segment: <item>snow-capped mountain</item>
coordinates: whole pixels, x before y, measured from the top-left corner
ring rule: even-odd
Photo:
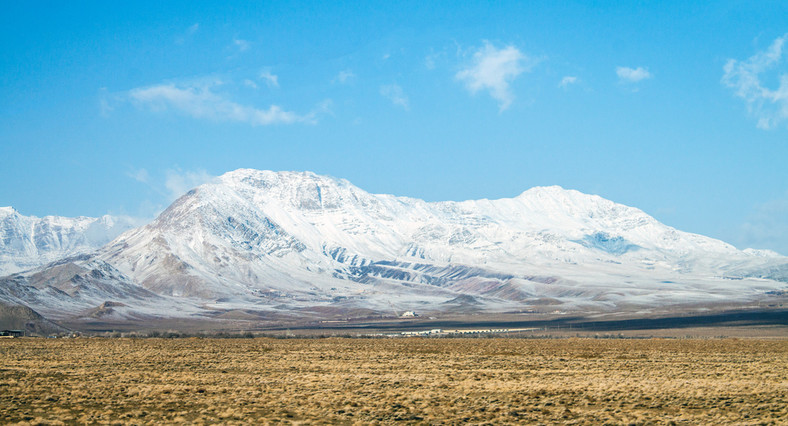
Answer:
[[[47,216],[42,218],[22,215],[12,207],[0,207],[0,276],[40,266],[68,256],[90,253],[103,246],[122,233],[138,225],[134,220],[125,217],[103,216],[99,218],[85,217],[74,218],[53,216]]]
[[[347,181],[305,172],[273,172],[242,169],[230,172],[183,195],[150,224],[125,233],[91,256],[61,263],[57,274],[49,267],[15,277],[12,297],[27,302],[51,286],[63,291],[61,281],[75,277],[83,286],[71,301],[87,309],[103,297],[135,307],[145,299],[151,313],[159,305],[161,315],[179,315],[167,307],[180,306],[181,312],[239,309],[282,311],[327,305],[389,312],[393,310],[448,311],[456,310],[505,311],[552,304],[561,309],[609,309],[754,300],[786,288],[787,258],[763,251],[741,251],[721,241],[676,230],[659,222],[640,210],[560,187],[531,188],[515,198],[432,203],[410,198],[366,193]],[[44,297],[35,308],[51,313]],[[119,293],[111,294],[111,282],[117,283]]]
[[[375,305],[401,299],[401,304],[446,302],[462,294],[501,299],[506,306],[549,298],[570,300],[574,303],[649,303],[699,301],[710,298],[745,297],[775,287],[774,283],[730,281],[723,276],[730,269],[785,262],[785,258],[757,256],[708,237],[681,232],[662,224],[640,210],[560,187],[533,188],[512,199],[430,203],[410,198],[370,194],[343,180],[307,173],[237,170],[185,194],[150,224],[124,235],[102,250],[99,257],[154,292],[167,295],[206,298],[260,297],[276,293],[303,301],[340,300]]]

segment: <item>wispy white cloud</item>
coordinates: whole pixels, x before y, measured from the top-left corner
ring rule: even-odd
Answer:
[[[619,78],[619,81],[625,83],[634,83],[651,78],[652,74],[646,69],[642,67],[633,68],[627,67],[616,67],[616,73]]]
[[[565,89],[569,86],[574,84],[577,83],[578,79],[576,76],[567,76],[563,77],[559,84],[559,87]]]
[[[340,71],[338,74],[332,81],[341,84],[345,84],[353,80],[357,76],[349,69],[345,69],[347,70]]]
[[[129,170],[125,175],[145,185],[157,195],[156,200],[147,199],[142,202],[138,209],[137,216],[149,219],[156,216],[175,200],[197,186],[214,181],[216,177],[201,169],[193,170],[183,170],[176,166],[152,176],[145,168]]]
[[[185,43],[187,39],[193,36],[198,31],[200,26],[199,23],[194,23],[193,25],[189,26],[185,32],[180,36],[176,37],[175,43],[180,45]]]
[[[784,255],[788,255],[788,193],[785,193],[783,198],[775,199],[755,207],[745,223],[741,226],[741,232],[740,245],[743,247],[749,247],[759,249],[769,249],[774,250]]]
[[[389,99],[393,103],[402,107],[406,110],[409,110],[409,99],[404,93],[402,89],[399,85],[393,84],[391,85],[385,85],[380,87],[380,94]]]
[[[253,81],[249,79],[244,79],[243,81],[243,85],[253,89],[257,89],[258,87],[258,85]]]
[[[106,87],[99,88],[99,105],[100,115],[107,118],[114,109],[112,97]]]
[[[278,79],[277,75],[272,74],[270,70],[265,70],[260,73],[259,77],[270,87],[279,87]]]
[[[490,96],[499,101],[499,110],[503,111],[509,107],[513,101],[514,97],[509,87],[510,83],[522,73],[529,71],[538,61],[528,57],[515,47],[511,45],[500,49],[485,41],[483,46],[474,52],[472,61],[470,65],[456,73],[455,78],[464,83],[467,89],[473,94],[483,90],[489,91]]]
[[[315,114],[300,115],[293,112],[283,110],[280,106],[272,105],[267,109],[260,109],[253,106],[239,104],[218,93],[214,92],[213,88],[217,84],[179,85],[169,83],[134,89],[128,92],[128,98],[139,107],[144,107],[156,112],[161,112],[173,110],[197,119],[208,119],[216,121],[224,121],[245,123],[255,126],[261,126],[277,124],[312,123],[316,122]]]
[[[317,104],[316,108],[312,112],[313,115],[322,114],[326,114],[333,115],[333,107],[334,103],[332,99],[326,99]]]
[[[148,172],[145,168],[141,168],[143,169],[134,170],[127,172],[127,176],[137,181],[142,183],[146,183],[146,184],[150,182],[150,176]]]
[[[785,68],[778,70],[779,76],[779,86],[773,90],[761,84],[761,76],[765,73],[778,67],[783,59],[783,47],[788,35],[788,33],[774,40],[767,50],[759,52],[746,60],[740,61],[733,59],[728,60],[723,69],[722,83],[729,88],[734,90],[734,94],[745,101],[749,112],[757,119],[757,127],[763,129],[771,129],[788,120],[788,73],[782,72]]]
[[[250,48],[251,44],[249,41],[241,39],[235,39],[233,40],[233,44],[240,52],[244,52],[246,51]]]
[[[445,60],[446,52],[444,51],[439,51],[437,52],[433,52],[427,55],[424,60],[424,65],[426,69],[430,70],[434,70],[438,65],[439,61]]]
[[[435,60],[435,56],[433,55],[429,55],[425,58],[424,62],[425,66],[428,70],[434,70],[436,66]]]
[[[186,171],[177,168],[175,169],[170,169],[166,171],[164,184],[170,201],[174,200],[183,195],[190,190],[198,186],[216,179],[216,177],[209,174],[204,170]]]

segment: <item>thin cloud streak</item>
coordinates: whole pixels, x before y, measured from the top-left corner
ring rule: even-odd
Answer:
[[[238,122],[256,126],[264,126],[278,124],[309,123],[314,124],[316,120],[314,114],[300,115],[293,112],[283,110],[280,106],[272,105],[267,109],[261,109],[251,106],[238,104],[211,90],[211,85],[178,87],[174,84],[162,84],[158,85],[134,89],[128,92],[128,98],[139,107],[147,108],[155,112],[162,112],[170,110],[176,111],[196,119],[207,119],[220,122]]]
[[[248,50],[250,48],[251,44],[249,41],[241,39],[235,39],[234,38],[233,43],[240,52],[244,52]]]
[[[200,27],[199,23],[195,23],[189,27],[188,28],[183,35],[180,36],[175,39],[175,44],[180,45],[182,45],[198,31]]]
[[[177,166],[166,169],[163,178],[158,172],[155,178],[144,168],[127,172],[126,176],[148,187],[159,196],[157,200],[145,199],[138,208],[138,215],[143,222],[148,222],[160,214],[167,206],[190,190],[205,183],[213,182],[218,178],[201,169],[193,170],[183,170]]]
[[[150,182],[150,176],[148,171],[144,168],[138,170],[134,170],[127,173],[127,176],[137,181],[142,183],[146,183],[146,184]]]
[[[270,87],[279,87],[278,76],[271,73],[270,70],[265,70],[260,73],[259,77]]]
[[[741,236],[740,240],[743,246],[755,248],[765,248],[777,251],[783,255],[788,255],[788,192],[786,192],[784,197],[780,199],[775,199],[755,207],[745,223],[741,227]]]
[[[761,82],[761,75],[777,67],[783,59],[783,46],[788,37],[788,33],[774,40],[767,50],[759,52],[744,61],[730,59],[723,68],[722,84],[733,90],[736,97],[743,99],[747,106],[748,112],[757,119],[757,127],[763,129],[771,129],[788,120],[788,73],[780,73],[779,78],[779,85],[775,90],[765,87]]]
[[[216,177],[209,174],[205,170],[187,171],[183,171],[179,169],[170,169],[166,171],[166,176],[164,185],[168,192],[169,201],[172,201],[180,197],[190,190],[200,185],[213,181]]]
[[[340,71],[336,77],[332,80],[332,83],[346,84],[347,83],[354,79],[357,76],[349,69],[341,71]]]
[[[390,100],[394,104],[400,106],[406,110],[409,110],[409,100],[400,86],[394,84],[388,85],[381,86],[380,90],[380,94]]]

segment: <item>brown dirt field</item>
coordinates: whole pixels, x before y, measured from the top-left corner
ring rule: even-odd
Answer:
[[[533,423],[591,424],[788,424],[788,341],[747,339],[693,340],[661,339],[639,340],[569,339],[557,340],[487,339],[310,339],[301,340],[249,339],[0,339],[0,423],[58,424],[63,423],[131,424],[186,423],[316,423],[367,424],[399,422],[425,424],[485,423],[490,424]]]

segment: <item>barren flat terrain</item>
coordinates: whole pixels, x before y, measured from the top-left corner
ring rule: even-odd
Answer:
[[[0,339],[0,423],[126,423],[130,424],[282,422],[337,423],[506,423],[525,422],[669,424],[673,423],[784,424],[788,418],[788,341],[744,339],[694,340],[662,339],[634,340],[581,339],[436,339],[414,338],[388,339],[36,339]]]

